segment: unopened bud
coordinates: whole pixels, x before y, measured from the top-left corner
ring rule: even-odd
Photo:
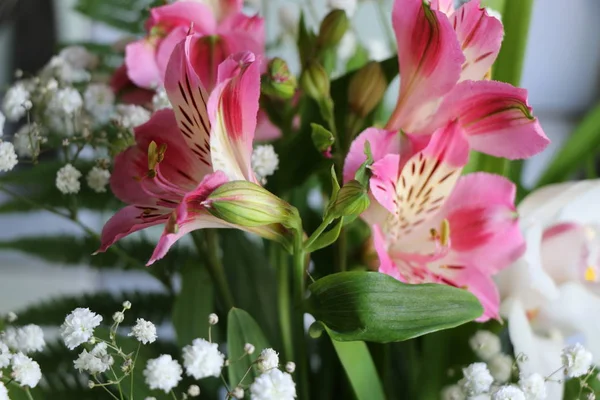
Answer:
[[[131,308],[132,305],[130,301],[124,301],[122,304],[123,308],[126,310],[132,309]]]
[[[357,115],[362,118],[366,117],[382,100],[386,90],[387,82],[381,65],[374,61],[367,64],[354,74],[350,82],[348,89],[348,98],[350,109]]]
[[[122,312],[115,312],[112,317],[115,322],[118,323],[122,323],[124,319],[124,313]]]
[[[244,347],[244,351],[245,353],[250,355],[253,354],[255,350],[255,346],[249,343],[246,343]]]
[[[196,397],[200,395],[200,389],[198,385],[191,385],[188,389],[187,394],[191,397]]]
[[[311,136],[313,143],[319,152],[326,154],[329,154],[331,147],[335,141],[334,135],[328,130],[322,126],[315,123],[311,123],[312,132]]]
[[[244,391],[241,387],[237,386],[231,393],[234,398],[239,399],[243,399],[244,395]]]
[[[339,191],[335,200],[328,211],[328,215],[334,219],[345,216],[358,216],[368,208],[370,202],[367,189],[356,180],[351,180],[345,184]]]
[[[288,228],[295,228],[299,226],[299,218],[297,210],[286,202],[258,185],[247,181],[234,181],[223,184],[208,197],[204,204],[212,215],[227,222],[244,227],[260,227],[272,224],[281,224]]]
[[[17,314],[13,312],[9,312],[7,315],[7,320],[10,324],[11,323],[17,320]]]
[[[295,93],[297,86],[296,77],[290,72],[287,64],[283,59],[276,57],[269,62],[267,74],[263,76],[261,83],[261,89],[264,94],[272,97],[286,100],[292,98]]]
[[[218,315],[214,313],[210,313],[212,314],[209,314],[208,321],[210,325],[216,325],[219,321]]]
[[[317,45],[321,48],[327,48],[335,46],[339,43],[349,27],[349,21],[345,11],[337,9],[330,12],[323,20],[320,26],[319,33],[317,40]]]
[[[330,82],[327,73],[321,64],[314,60],[307,65],[302,74],[300,80],[300,84],[302,89],[307,95],[316,100],[329,97],[330,89]]]
[[[91,390],[92,389],[95,387],[95,383],[94,382],[90,380],[89,382],[88,380],[88,386]]]
[[[286,371],[291,374],[292,373],[295,371],[296,367],[295,363],[290,361],[286,363],[285,368]]]

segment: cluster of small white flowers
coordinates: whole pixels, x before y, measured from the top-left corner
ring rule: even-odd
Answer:
[[[18,156],[23,157],[31,157],[37,152],[41,139],[39,132],[35,124],[24,124],[14,135],[12,141],[15,150]]]
[[[0,341],[1,341],[14,351],[21,352],[24,354],[41,351],[44,349],[45,345],[44,334],[42,330],[39,326],[32,324],[21,327],[7,327],[4,332],[0,336]]]
[[[0,370],[10,365],[10,361],[12,357],[12,355],[10,351],[8,346],[4,343],[0,341]]]
[[[0,400],[10,400],[8,396],[8,391],[4,383],[0,382]]]
[[[492,394],[492,400],[526,400],[525,394],[519,387],[512,385],[507,385],[499,388]]]
[[[218,349],[218,344],[209,342],[204,339],[199,338],[193,340],[192,345],[184,346],[182,354],[184,367],[188,376],[192,376],[196,379],[200,379],[211,376],[218,377],[220,374],[225,362],[225,357]]]
[[[150,389],[159,389],[167,393],[179,384],[182,378],[182,369],[179,363],[169,355],[162,355],[157,358],[149,360],[143,373],[146,382]]]
[[[464,378],[459,383],[466,394],[470,396],[474,396],[488,392],[494,380],[485,363],[479,362],[478,363],[474,363],[463,369]]]
[[[38,384],[42,376],[39,364],[22,353],[18,353],[14,355],[13,354],[11,362],[12,370],[11,377],[21,385],[33,388]]]
[[[83,174],[70,164],[66,164],[57,172],[55,184],[59,191],[60,191],[64,194],[75,194],[79,192],[81,185],[79,180]]]
[[[276,368],[273,368],[263,373],[258,377],[255,380],[250,387],[251,400],[292,400],[296,398],[296,387],[291,375]]]
[[[57,55],[53,56],[44,68],[41,75],[46,78],[51,77],[55,77],[62,81],[67,83],[88,81],[90,78],[90,74],[86,69],[94,67],[96,63],[96,57],[81,46],[70,46],[65,48]]]
[[[198,397],[200,394],[200,389],[198,385],[190,385],[190,387],[188,389],[187,394],[191,397]]]
[[[116,106],[115,118],[116,122],[122,126],[127,129],[132,129],[147,122],[150,118],[151,114],[148,110],[141,106],[133,105],[120,104]]]
[[[278,367],[279,363],[279,358],[278,354],[275,350],[271,348],[266,349],[262,350],[259,356],[257,364],[258,369],[262,372],[266,372],[267,371]]]
[[[511,378],[513,366],[513,358],[509,355],[500,353],[492,357],[487,363],[489,369],[491,374],[496,382],[501,383],[505,383]]]
[[[137,318],[135,326],[132,328],[132,332],[127,336],[134,336],[137,340],[143,344],[153,343],[157,338],[156,328],[154,324],[141,318]]]
[[[12,170],[16,166],[18,162],[18,158],[14,147],[12,143],[8,142],[0,141],[0,172],[6,172]]]
[[[466,396],[463,391],[460,385],[455,384],[446,387],[442,390],[441,397],[442,400],[465,400]]]
[[[98,193],[102,193],[106,192],[106,187],[109,183],[110,178],[111,174],[108,170],[95,166],[87,173],[86,179],[88,186],[94,191]]]
[[[156,111],[167,108],[172,108],[172,104],[171,104],[166,92],[166,90],[162,87],[161,87],[157,89],[155,94],[152,99],[153,110]]]
[[[102,321],[102,317],[86,308],[77,308],[70,313],[66,318],[64,322],[60,327],[61,335],[67,347],[72,350],[83,343],[87,342],[92,338],[94,330]]]
[[[72,87],[69,86],[61,88],[52,93],[52,95],[48,103],[47,113],[56,113],[62,116],[71,116],[78,112],[83,107],[83,100],[79,91]]]
[[[589,372],[592,366],[593,355],[579,343],[576,344],[568,347],[562,350],[562,360],[565,373],[566,376],[572,378],[583,376]]]
[[[357,4],[357,0],[327,0],[327,4],[330,9],[340,9],[345,11],[348,16],[349,17],[353,16],[356,10]]]
[[[519,382],[519,386],[525,395],[528,400],[544,400],[547,396],[546,388],[545,383],[545,379],[539,374],[535,373],[530,375],[521,375]]]
[[[6,118],[10,121],[16,122],[25,115],[27,110],[32,107],[30,99],[31,95],[25,84],[20,81],[12,85],[6,92],[3,102],[3,110]]]
[[[97,124],[104,124],[109,121],[114,111],[115,96],[111,88],[105,84],[90,84],[86,89],[84,93],[84,108],[94,119]]]
[[[91,352],[87,352],[85,349],[80,353],[78,357],[74,362],[74,367],[80,371],[86,371],[92,374],[102,373],[110,368],[114,362],[114,358],[107,353],[107,343],[101,342],[94,347]]]
[[[253,150],[251,161],[252,168],[258,179],[264,183],[266,182],[266,177],[273,175],[279,166],[279,158],[272,145],[259,145]]]

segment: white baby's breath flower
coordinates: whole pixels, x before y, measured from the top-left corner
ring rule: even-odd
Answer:
[[[525,395],[521,389],[516,386],[512,385],[506,385],[508,386],[503,386],[493,393],[492,400],[526,400]]]
[[[8,346],[4,343],[0,341],[0,370],[7,367],[10,363],[11,357],[12,359],[12,354],[11,354]]]
[[[32,157],[33,153],[39,147],[40,138],[35,124],[27,124],[20,127],[18,131],[14,134],[12,142],[14,146],[15,151],[19,157]]]
[[[511,356],[504,354],[497,354],[488,361],[488,366],[489,370],[495,381],[499,383],[503,383],[507,382],[510,378],[512,373],[513,360]]]
[[[124,320],[124,313],[120,311],[113,313],[113,321],[118,323],[122,323]]]
[[[4,383],[0,382],[0,400],[10,400],[8,396],[8,391]]]
[[[494,380],[485,363],[477,362],[479,363],[474,363],[463,369],[464,378],[459,382],[461,385],[463,390],[467,395],[472,396],[484,393],[489,390],[490,387]]]
[[[155,325],[151,322],[140,318],[138,318],[135,325],[132,329],[132,332],[127,336],[133,336],[140,342],[144,344],[153,343],[157,338],[156,329]]]
[[[155,112],[162,109],[168,108],[172,108],[172,104],[170,102],[165,89],[161,87],[157,89],[155,94],[152,99],[153,109]]]
[[[102,317],[86,308],[77,308],[66,317],[65,322],[60,326],[61,335],[67,347],[72,350],[81,344],[89,341],[93,334],[94,329],[101,323]]]
[[[200,387],[197,385],[191,385],[188,389],[187,394],[191,397],[198,397],[200,394]]]
[[[265,181],[267,177],[273,175],[278,168],[279,164],[279,158],[272,145],[259,145],[254,150],[252,154],[251,161],[252,168],[259,181]]]
[[[159,389],[167,393],[175,387],[176,387],[181,379],[182,369],[178,362],[169,355],[162,355],[157,358],[149,360],[143,373],[146,383],[150,389]]]
[[[519,385],[528,400],[544,400],[547,396],[545,381],[544,377],[537,373],[529,375],[522,375],[519,380]]]
[[[469,343],[472,350],[476,353],[478,357],[485,361],[489,360],[496,355],[501,352],[501,342],[499,337],[493,333],[489,331],[485,330],[479,330],[470,338]]]
[[[283,372],[278,369],[274,368],[257,377],[250,387],[251,400],[292,400],[296,398],[296,389],[292,377],[287,373]]]
[[[591,367],[593,357],[591,353],[584,348],[580,343],[564,348],[562,352],[562,358],[563,366],[565,369],[565,375],[571,378],[575,378],[587,374]]]
[[[253,354],[255,350],[255,346],[250,343],[246,343],[244,346],[244,352],[247,354]]]
[[[25,85],[22,81],[18,81],[7,90],[3,102],[3,109],[6,119],[13,122],[17,121],[25,115],[27,110],[24,106],[26,102],[30,101],[30,93]]]
[[[224,355],[218,351],[218,345],[215,343],[211,343],[203,339],[198,338],[193,340],[192,345],[185,346],[182,353],[183,361],[188,376],[192,376],[196,379],[200,379],[211,376],[215,377],[219,377],[225,361]]]
[[[75,194],[79,192],[81,185],[79,180],[83,174],[70,164],[66,164],[57,172],[55,184],[59,191],[60,191],[64,194]]]
[[[84,107],[94,118],[98,124],[104,124],[109,121],[114,111],[115,96],[111,88],[105,84],[90,84],[86,89],[84,93]]]
[[[271,348],[267,348],[262,351],[259,356],[257,366],[261,372],[265,372],[271,369],[277,368],[279,364],[279,359],[278,354],[275,350]]]
[[[8,142],[4,142],[0,141],[0,172],[6,172],[10,171],[17,165],[18,161],[17,155],[14,148],[13,144]]]
[[[97,357],[90,353],[84,349],[79,355],[77,359],[74,362],[74,367],[81,372],[86,371],[92,374],[96,374],[101,373],[107,370],[111,366],[103,362],[102,357]]]
[[[72,67],[75,69],[87,69],[93,67],[96,61],[96,56],[86,50],[84,46],[73,45],[72,46],[68,46],[62,49],[58,55]]]
[[[88,172],[86,178],[87,184],[91,189],[97,193],[102,193],[106,192],[106,187],[109,183],[111,174],[108,170],[95,166]]]
[[[6,317],[8,322],[10,323],[15,322],[18,318],[17,314],[11,311],[7,313]]]
[[[243,388],[239,387],[234,388],[234,389],[231,394],[232,394],[233,397],[237,399],[243,399],[244,395],[244,391]]]
[[[40,367],[38,363],[33,360],[22,353],[18,353],[13,356],[11,361],[12,369],[11,377],[23,386],[27,386],[33,388],[38,384],[42,376]]]
[[[132,105],[120,104],[116,106],[116,115],[115,119],[119,124],[125,128],[130,129],[138,126],[143,124],[149,120],[151,115],[148,110],[140,106]]]
[[[357,0],[327,0],[327,4],[330,9],[340,9],[346,12],[349,17],[353,16],[356,10],[357,4]]]
[[[42,330],[39,326],[32,324],[21,327],[7,327],[0,338],[9,347],[14,350],[26,354],[43,350],[45,346],[44,334]]]
[[[210,313],[208,317],[208,321],[210,325],[215,325],[219,322],[219,318],[217,314],[213,313]]]
[[[41,75],[42,78],[47,79],[51,77],[55,77],[63,82],[69,83],[74,82],[84,82],[90,80],[90,74],[84,69],[71,64],[70,60],[60,55],[54,55],[49,61],[43,69]]]
[[[72,87],[66,87],[56,90],[53,94],[48,105],[48,113],[57,113],[66,116],[72,116],[82,108],[83,104],[83,100],[79,91]]]
[[[455,384],[456,385],[451,385],[444,388],[441,393],[441,399],[444,400],[466,400],[466,396],[460,386]]]

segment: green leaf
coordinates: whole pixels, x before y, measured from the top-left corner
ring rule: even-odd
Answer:
[[[335,139],[332,133],[321,125],[315,123],[311,123],[312,132],[311,135],[314,144],[318,151],[323,152],[327,151],[334,143]]]
[[[279,331],[277,313],[277,303],[272,300],[277,298],[276,277],[274,267],[267,258],[263,244],[261,240],[253,241],[249,240],[247,235],[239,231],[230,230],[226,231],[223,230],[219,232],[223,254],[222,260],[227,278],[234,296],[234,305],[243,306],[245,310],[255,317],[259,325],[263,330],[273,345],[279,346]]]
[[[561,147],[544,172],[537,184],[538,187],[552,183],[559,182],[565,180],[579,168],[592,156],[597,154],[600,143],[600,103],[589,112],[575,130]]]
[[[257,370],[253,366],[242,383],[242,379],[252,364],[258,357],[262,350],[270,347],[261,329],[254,319],[244,310],[237,308],[233,308],[229,311],[228,318],[227,341],[228,357],[231,362],[228,369],[229,386],[234,387],[240,385],[250,385],[259,374]],[[244,356],[244,347],[247,342],[255,346],[255,352],[251,355]]]
[[[147,19],[149,7],[160,5],[161,1],[149,0],[78,0],[74,7],[76,11],[94,20],[99,21],[116,28],[131,33],[144,33],[143,22]]]
[[[134,305],[126,313],[125,325],[134,325],[136,318],[143,318],[157,324],[161,323],[170,319],[171,308],[173,303],[173,298],[167,294],[157,293],[126,292],[117,294],[106,292],[97,292],[99,293],[59,297],[35,304],[17,312],[19,325],[31,323],[48,326],[59,326],[68,314],[77,307],[87,307],[102,316],[105,323],[110,324],[114,313],[122,309],[122,304],[126,299]]]
[[[345,371],[356,396],[357,400],[384,400],[385,397],[382,385],[370,353],[365,343],[360,341],[340,342],[332,338],[332,343],[336,352]]]
[[[383,343],[405,340],[433,332],[458,326],[479,317],[484,310],[476,297],[468,291],[445,285],[433,284],[412,285],[403,283],[385,274],[373,272],[344,272],[327,276],[313,283],[309,288],[311,292],[311,313],[330,330],[330,334],[335,340],[344,341],[362,340]]]
[[[196,263],[189,262],[182,268],[181,275],[182,287],[180,293],[177,295],[173,309],[173,322],[177,337],[177,342],[180,347],[190,344],[194,338],[203,338],[207,336],[209,327],[208,320],[208,315],[214,311],[214,292],[211,279],[205,267]]]

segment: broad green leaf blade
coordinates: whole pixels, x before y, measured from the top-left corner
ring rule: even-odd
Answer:
[[[163,4],[162,2],[153,0],[78,0],[75,6],[75,10],[85,15],[93,20],[102,22],[117,29],[131,33],[143,33],[143,21],[147,20],[149,7],[151,7]]]
[[[251,384],[259,373],[252,364],[256,360],[263,349],[270,347],[261,329],[254,319],[244,310],[236,308],[232,308],[228,315],[227,341],[228,357],[230,364],[228,368],[228,375],[230,388],[241,384],[245,386]],[[255,352],[251,355],[244,356],[244,346],[247,342],[255,346]],[[252,369],[246,376],[242,383],[242,379],[250,367]]]
[[[311,292],[311,311],[315,318],[327,327],[333,339],[341,341],[362,340],[383,343],[405,340],[444,329],[452,328],[475,319],[482,315],[483,309],[476,297],[468,291],[444,285],[434,284],[411,285],[403,283],[387,275],[375,272],[358,272],[339,273],[327,276],[313,283],[309,288]]]
[[[590,157],[597,154],[600,143],[600,103],[589,112],[571,135],[567,139],[546,169],[537,184],[537,187],[566,180],[566,179],[579,168],[581,168]]]
[[[208,273],[204,266],[188,262],[183,268],[181,272],[182,287],[180,293],[177,295],[173,309],[173,323],[177,337],[177,342],[180,347],[186,346],[191,343],[193,339],[200,338],[206,338],[208,334],[208,315],[214,311],[214,292],[212,282]]]
[[[332,343],[349,380],[357,400],[385,400],[385,397],[382,385],[370,353],[365,343],[360,341],[343,342],[337,341],[332,338]]]

